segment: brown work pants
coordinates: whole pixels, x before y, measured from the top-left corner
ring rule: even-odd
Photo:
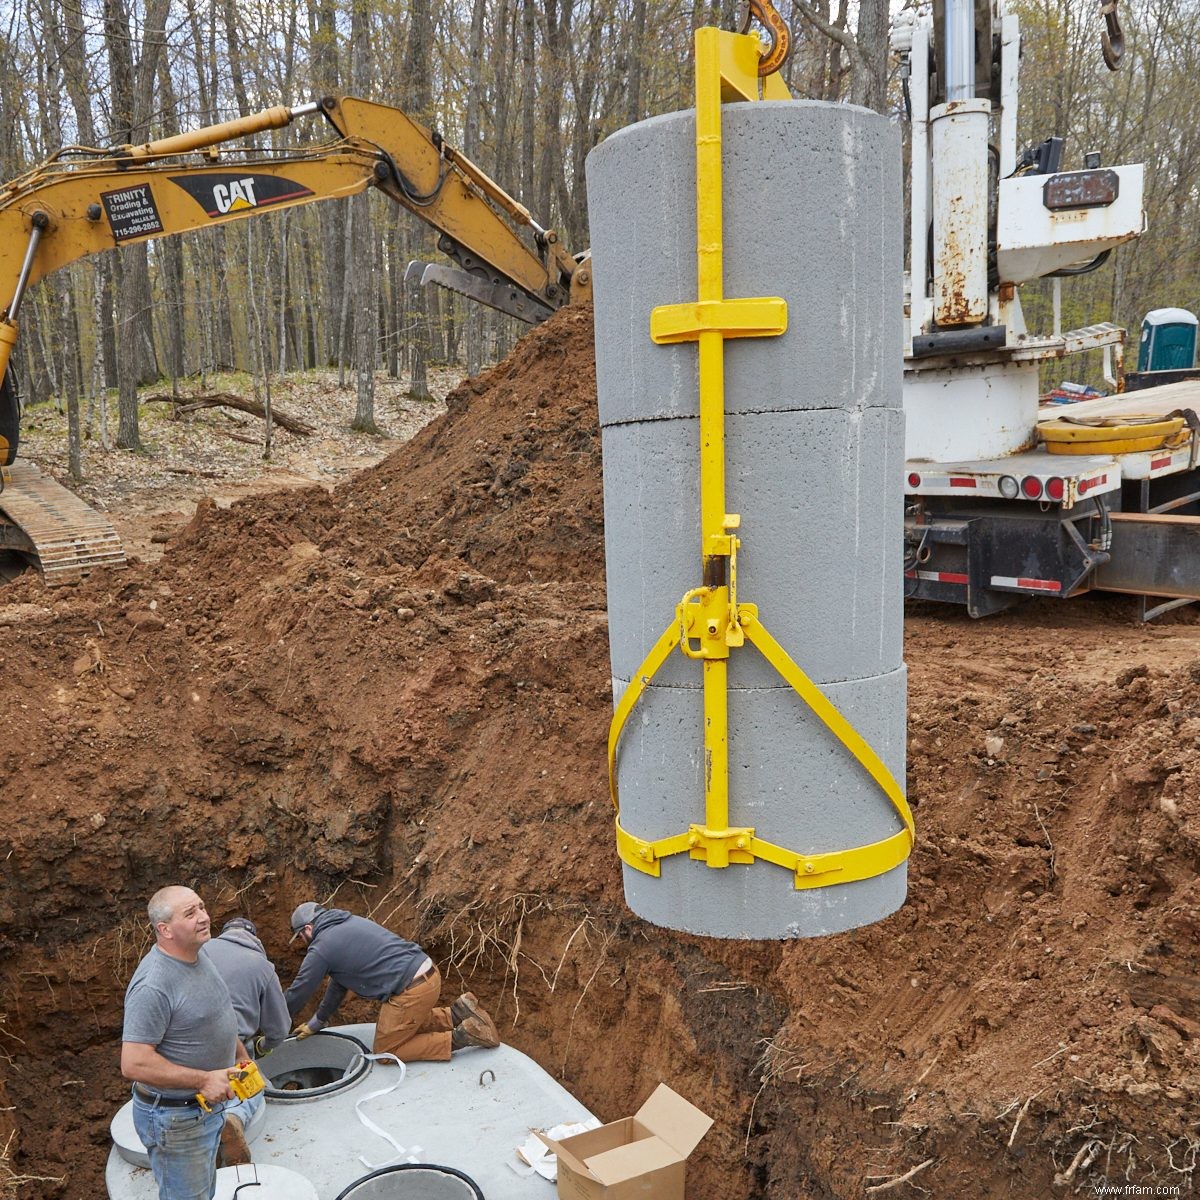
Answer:
[[[402,1062],[425,1061],[447,1061],[451,1059],[453,1023],[449,1007],[436,1007],[441,992],[441,975],[435,966],[430,975],[382,1003],[378,1014],[373,1052],[395,1054]]]

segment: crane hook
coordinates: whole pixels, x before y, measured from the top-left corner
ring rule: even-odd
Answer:
[[[1118,0],[1101,0],[1101,13],[1104,18],[1106,27],[1101,37],[1103,59],[1110,71],[1118,70],[1124,54],[1124,38],[1118,15]]]
[[[790,33],[786,24],[770,0],[741,0],[738,16],[738,32],[742,34],[749,33],[753,19],[757,19],[769,35],[770,43],[765,53],[761,53],[758,69],[759,78],[763,78],[779,70],[790,54]]]

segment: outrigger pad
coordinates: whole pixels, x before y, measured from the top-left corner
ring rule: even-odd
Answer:
[[[17,391],[11,370],[8,370],[0,387],[0,466],[9,466],[15,459],[19,443],[20,429],[20,408]]]

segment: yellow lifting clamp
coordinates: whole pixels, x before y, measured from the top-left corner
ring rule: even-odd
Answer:
[[[786,27],[767,0],[750,0],[748,8],[774,35],[765,54],[757,36],[702,27],[695,33],[696,116],[697,300],[654,309],[649,328],[655,344],[696,341],[699,355],[699,392],[702,585],[685,593],[671,622],[645,658],[616,706],[608,737],[609,780],[619,857],[630,867],[659,877],[661,859],[683,852],[715,869],[762,859],[792,871],[797,890],[874,878],[906,861],[915,839],[913,818],[901,790],[883,762],[760,622],[757,606],[738,601],[736,565],[741,517],[725,511],[724,340],[730,338],[779,336],[787,329],[787,302],[780,297],[723,298],[721,102],[790,99],[790,92],[776,73],[787,52]],[[842,851],[801,854],[758,838],[754,828],[729,825],[727,668],[730,652],[749,640],[873,779],[893,805],[904,827],[884,840]],[[617,775],[618,744],[628,717],[652,679],[675,649],[702,663],[704,706],[704,823],[663,839],[647,840],[630,833],[621,825]]]

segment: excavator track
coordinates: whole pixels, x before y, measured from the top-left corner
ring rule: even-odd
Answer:
[[[33,560],[40,569],[47,587],[76,581],[92,569],[99,567],[123,567],[128,564],[120,538],[107,518],[42,472],[36,465],[23,460],[2,469],[3,489],[0,493],[0,548],[15,551]]]

